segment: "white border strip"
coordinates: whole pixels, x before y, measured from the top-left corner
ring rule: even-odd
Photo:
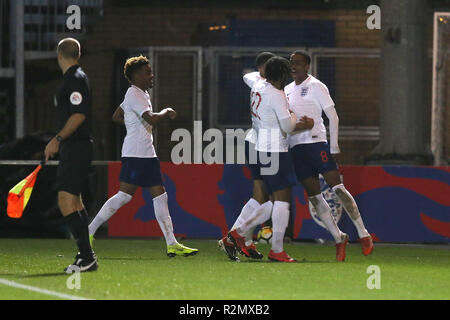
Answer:
[[[65,294],[47,290],[31,286],[20,284],[15,282],[0,278],[0,284],[4,284],[4,285],[16,288],[22,289],[39,293],[57,297],[59,298],[71,300],[93,300],[81,297]]]

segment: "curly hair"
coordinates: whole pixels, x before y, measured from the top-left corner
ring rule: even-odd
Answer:
[[[139,56],[128,58],[124,66],[124,75],[126,78],[130,83],[132,82],[133,74],[141,67],[145,65],[149,65],[150,63],[149,59],[144,56],[141,55]]]
[[[266,63],[266,78],[271,81],[282,81],[284,84],[288,80],[290,72],[290,65],[288,60],[284,58],[279,56],[277,56],[270,58]]]

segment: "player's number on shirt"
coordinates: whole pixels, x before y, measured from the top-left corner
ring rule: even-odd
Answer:
[[[252,92],[251,95],[251,114],[259,119],[260,119],[257,110],[261,104],[262,98],[259,92]]]
[[[320,155],[323,163],[324,162],[328,162],[328,156],[327,152],[323,151],[320,153]]]

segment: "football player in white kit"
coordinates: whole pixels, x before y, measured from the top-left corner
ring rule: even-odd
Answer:
[[[256,132],[252,127],[248,133],[245,140],[245,146],[247,165],[250,170],[253,183],[253,196],[243,207],[239,216],[230,230],[234,230],[247,220],[249,217],[253,217],[252,221],[260,224],[270,219],[273,203],[269,200],[269,196],[262,179],[259,174],[259,166],[255,163],[250,163],[249,158],[249,153],[251,149],[255,150],[256,136]],[[265,81],[265,63],[271,58],[275,56],[272,52],[262,52],[256,56],[256,66],[258,71],[245,74],[243,78],[244,82],[251,88],[260,81]],[[257,259],[262,259],[263,255],[257,251],[252,239],[254,228],[250,228],[245,236],[246,242],[246,247],[242,248],[242,251],[246,257]],[[225,236],[219,241],[219,245],[225,252],[231,261],[240,261],[236,254],[236,250],[234,244]]]
[[[272,217],[273,227],[272,249],[269,254],[268,258],[273,261],[286,262],[296,262],[284,251],[283,244],[284,236],[289,220],[289,211],[291,196],[291,187],[297,184],[293,166],[288,151],[287,134],[296,129],[297,119],[295,115],[289,111],[287,100],[283,90],[289,76],[289,63],[286,59],[279,57],[274,57],[266,61],[265,70],[266,81],[260,81],[253,85],[251,106],[252,122],[256,134],[255,147],[257,154],[257,162],[259,169],[259,174],[269,192],[273,197]],[[252,228],[251,217],[247,221],[228,233],[228,238],[242,254],[246,246],[245,236],[250,228]],[[270,173],[270,169],[276,169]]]
[[[255,149],[255,145],[257,138],[256,132],[252,126],[247,135],[245,141],[245,146],[247,165],[250,170],[253,183],[253,196],[243,207],[239,216],[230,230],[234,230],[244,224],[250,225],[245,235],[246,245],[242,250],[245,256],[254,259],[262,259],[263,255],[257,250],[252,238],[255,228],[259,225],[270,219],[273,205],[273,203],[270,199],[267,189],[260,174],[258,165],[248,160],[251,158],[250,151]],[[243,79],[246,84],[252,89],[254,85],[261,81],[266,81],[265,74],[265,63],[271,58],[275,56],[272,52],[262,52],[256,56],[256,66],[258,71],[248,73],[244,75]],[[226,236],[219,241],[219,245],[226,253],[230,260],[235,261],[240,261],[236,254],[236,250],[233,243]],[[298,124],[297,129],[311,129],[313,125],[313,120],[305,117]]]
[[[296,51],[290,56],[291,68],[291,75],[295,81],[284,87],[289,103],[289,108],[294,111],[297,117],[307,116],[314,119],[314,125],[312,129],[293,133],[289,135],[289,146],[298,181],[302,184],[319,216],[335,240],[336,244],[336,261],[345,261],[345,251],[349,236],[339,230],[331,214],[331,210],[321,193],[319,179],[319,174],[322,174],[326,182],[334,191],[357,229],[364,255],[369,255],[373,250],[372,238],[366,230],[356,203],[353,197],[346,189],[342,183],[337,164],[331,155],[340,153],[338,142],[338,128],[339,120],[327,87],[317,79],[308,73],[311,59],[308,54],[302,51]],[[326,129],[323,123],[322,112],[329,118],[330,145],[327,141]]]
[[[176,118],[176,113],[172,108],[167,108],[158,113],[153,112],[148,89],[153,87],[153,75],[149,60],[144,56],[129,58],[125,63],[124,72],[125,76],[131,85],[127,91],[124,100],[113,116],[113,121],[121,124],[125,124],[127,132],[122,149],[122,167],[120,175],[120,187],[119,192],[107,201],[89,226],[89,232],[91,243],[96,230],[121,208],[131,200],[138,187],[146,188],[152,196],[156,218],[165,238],[167,246],[167,256],[172,257],[179,255],[186,256],[195,255],[199,250],[186,247],[176,241],[173,231],[173,227],[168,207],[168,196],[162,182],[160,166],[153,143],[152,127],[162,120]]]

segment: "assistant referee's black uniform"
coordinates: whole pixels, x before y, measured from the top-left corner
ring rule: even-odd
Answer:
[[[89,83],[87,76],[79,65],[74,65],[68,69],[64,75],[62,83],[57,92],[55,99],[55,106],[57,110],[58,124],[58,130],[61,130],[72,115],[78,113],[84,114],[86,118],[73,134],[60,142],[59,151],[59,158],[60,162],[58,167],[56,181],[56,190],[70,193],[77,196],[81,194],[82,186],[88,176],[93,154],[93,141],[91,131],[91,110],[92,100]]]

